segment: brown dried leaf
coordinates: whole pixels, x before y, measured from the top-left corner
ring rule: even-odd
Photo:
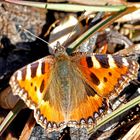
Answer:
[[[130,130],[122,139],[123,140],[139,140],[140,138],[140,122],[139,122],[133,126]]]
[[[19,100],[19,97],[13,95],[11,90],[10,86],[8,87],[1,92],[0,95],[0,107],[4,108],[5,109],[12,109],[16,104]]]

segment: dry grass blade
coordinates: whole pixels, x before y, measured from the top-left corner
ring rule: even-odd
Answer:
[[[9,125],[17,115],[25,106],[24,102],[20,100],[15,106],[8,114],[2,123],[1,122],[0,129],[0,135],[2,135],[2,134]]]
[[[130,131],[121,139],[124,140],[139,140],[140,138],[140,122],[136,124],[130,129]]]
[[[49,10],[57,10],[62,11],[73,12],[88,11],[104,11],[108,12],[106,11],[115,12],[120,11],[125,9],[127,7],[124,5],[115,5],[101,6],[83,5],[71,4],[55,3],[49,3],[37,2],[21,1],[10,0],[6,0],[4,1],[9,2],[22,5],[31,6],[41,8],[45,8]]]

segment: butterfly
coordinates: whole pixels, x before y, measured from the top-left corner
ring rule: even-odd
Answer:
[[[88,128],[94,125],[97,114],[101,113],[107,109],[107,101],[113,98],[118,96],[121,91],[128,85],[130,81],[137,78],[138,71],[139,67],[138,63],[134,61],[120,56],[107,54],[85,53],[75,53],[71,55],[67,55],[65,48],[58,43],[57,48],[54,55],[50,55],[36,61],[16,71],[12,76],[9,82],[11,86],[13,94],[19,96],[25,103],[30,109],[34,110],[34,116],[38,124],[39,124],[49,132],[54,131],[58,131],[66,127],[84,127]]]

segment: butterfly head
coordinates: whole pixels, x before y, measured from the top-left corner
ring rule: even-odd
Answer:
[[[61,43],[57,42],[55,52],[54,50],[55,57],[68,56],[67,51],[66,53],[66,48],[63,46],[59,44]]]

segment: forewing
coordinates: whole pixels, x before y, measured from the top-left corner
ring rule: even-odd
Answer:
[[[49,56],[47,56],[28,65],[16,71],[12,76],[9,83],[10,83],[12,90],[14,95],[19,95],[20,98],[25,101],[26,104],[29,108],[34,109],[39,105],[43,98],[46,93],[51,77],[51,70],[53,67],[53,63],[54,65],[55,60],[53,57]]]
[[[96,93],[102,97],[107,97],[115,95],[116,96],[128,85],[130,81],[137,78],[138,71],[139,67],[138,63],[132,60],[119,56],[107,54],[108,55],[102,54],[97,54],[81,55],[80,53],[79,57],[80,58],[75,61],[77,61],[77,65],[81,74],[85,79],[85,80],[96,92]]]

